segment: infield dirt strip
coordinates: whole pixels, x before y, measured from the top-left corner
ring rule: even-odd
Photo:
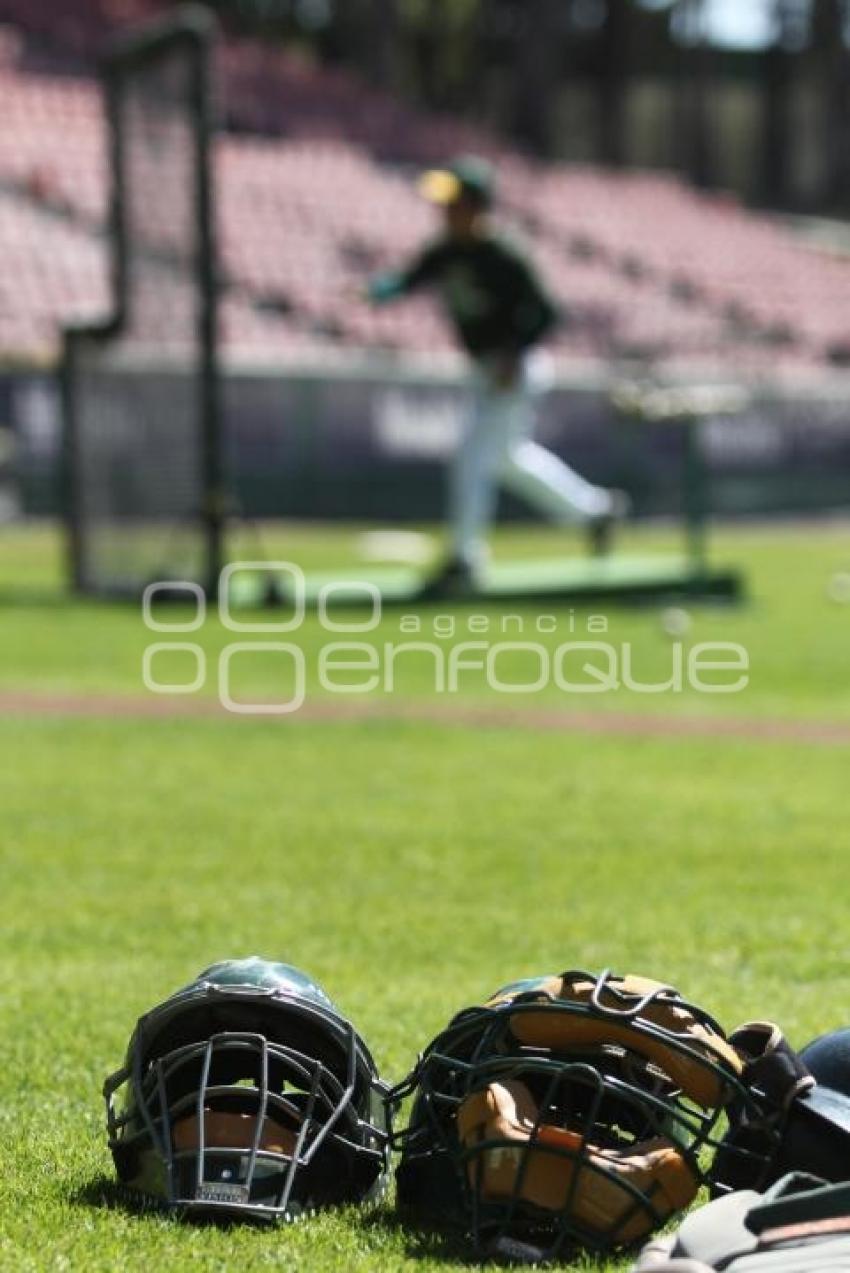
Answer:
[[[779,718],[717,717],[606,712],[594,713],[541,708],[499,707],[460,702],[400,702],[314,700],[287,714],[259,716],[286,725],[321,722],[334,723],[395,721],[465,727],[533,730],[619,737],[734,739],[754,741],[850,746],[850,721]],[[51,717],[142,719],[206,719],[257,720],[258,714],[229,712],[215,699],[111,694],[45,693],[22,691],[0,691],[0,717],[46,718]]]

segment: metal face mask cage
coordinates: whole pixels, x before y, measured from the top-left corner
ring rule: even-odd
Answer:
[[[567,972],[562,981],[581,977],[595,984],[586,1002],[542,996],[538,989],[507,988],[487,1006],[463,1011],[427,1050],[410,1076],[391,1093],[394,1101],[415,1097],[408,1128],[395,1137],[403,1156],[398,1176],[400,1204],[422,1213],[451,1211],[470,1229],[477,1251],[486,1252],[503,1239],[532,1241],[546,1259],[565,1254],[571,1247],[602,1251],[634,1245],[687,1205],[704,1181],[725,1122],[724,1108],[734,1102],[757,1117],[720,1026],[703,1009],[687,1003],[672,988],[659,986],[649,994],[623,994],[606,974]],[[645,1014],[668,1006],[692,1019],[701,1033],[659,1025]],[[470,1110],[477,1105],[478,1128],[470,1129]],[[704,1040],[722,1040],[715,1054]]]
[[[338,1017],[330,1023],[335,1038],[324,1039],[319,1058],[303,1046],[323,1025],[321,1015],[304,1006],[270,1001],[266,992],[243,994],[206,987],[203,997],[187,996],[187,1014],[201,1012],[189,1034],[198,1034],[208,1004],[235,1017],[286,1012],[273,1031],[279,1036],[289,1016],[301,1046],[292,1046],[252,1029],[219,1030],[192,1042],[179,1040],[185,1016],[172,1013],[164,1035],[176,1034],[178,1045],[152,1051],[149,1022],[158,1010],[141,1020],[132,1040],[127,1064],[104,1084],[109,1140],[120,1181],[147,1201],[186,1212],[290,1220],[319,1206],[372,1200],[384,1190],[390,1139],[384,1088],[371,1069],[371,1061],[351,1024]]]

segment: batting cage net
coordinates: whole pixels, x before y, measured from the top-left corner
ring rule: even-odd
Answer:
[[[107,59],[104,76],[110,124],[112,185],[110,229],[114,288],[113,315],[101,326],[70,328],[65,333],[63,376],[67,444],[67,487],[72,576],[78,589],[89,593],[137,595],[151,582],[190,580],[213,592],[219,568],[218,434],[215,281],[209,153],[211,130],[210,73],[213,27],[204,10],[186,9],[118,46]]]

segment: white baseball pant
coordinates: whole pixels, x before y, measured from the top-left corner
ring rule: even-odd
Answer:
[[[486,559],[486,537],[495,512],[497,493],[500,486],[528,502],[548,518],[562,524],[581,522],[610,513],[613,499],[608,490],[589,483],[553,453],[532,440],[541,386],[526,358],[514,383],[507,387],[498,385],[484,364],[476,364],[473,380],[473,398],[452,463],[449,478],[449,514],[453,556],[474,569]]]

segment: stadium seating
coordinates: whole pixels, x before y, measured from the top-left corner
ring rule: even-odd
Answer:
[[[409,177],[414,165],[467,147],[486,151],[497,160],[508,221],[527,240],[568,319],[553,342],[558,357],[649,361],[665,367],[729,360],[745,371],[823,366],[846,356],[850,319],[850,262],[840,263],[801,245],[780,222],[749,213],[729,198],[699,195],[668,176],[534,163],[462,123],[418,114],[365,87],[342,71],[320,69],[245,41],[224,44],[221,55],[231,120],[254,131],[223,133],[216,154],[223,269],[227,289],[222,328],[228,349],[265,357],[360,346],[421,351],[449,349],[449,336],[430,300],[415,298],[385,311],[371,309],[358,296],[369,273],[405,258],[432,230],[432,213],[418,200]],[[0,250],[16,265],[0,282],[0,355],[55,356],[59,322],[107,308],[104,226],[107,198],[105,126],[95,78],[47,68],[17,31],[8,27],[0,39],[0,95],[6,127],[0,133]],[[104,31],[105,0],[73,0],[60,33],[65,46],[84,54]],[[0,11],[33,33],[56,9],[45,0],[0,0]],[[130,5],[134,14],[157,7],[151,0],[108,0],[112,21]],[[163,208],[161,229],[167,244],[168,208]]]
[[[89,234],[43,210],[34,209],[24,198],[3,192],[0,196],[0,259],[15,265],[0,271],[0,352],[8,358],[40,360],[55,350],[58,318],[81,321],[94,318],[106,311],[108,296],[104,254],[99,243]]]

